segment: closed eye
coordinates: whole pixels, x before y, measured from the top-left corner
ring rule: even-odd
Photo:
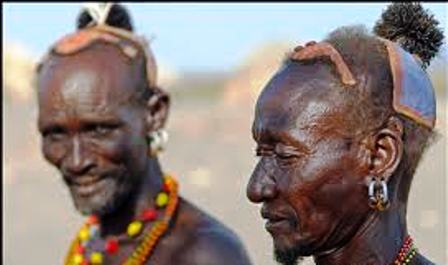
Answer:
[[[299,157],[295,154],[287,153],[275,153],[276,156],[281,159],[288,159],[297,158]]]
[[[257,157],[268,156],[272,156],[274,154],[273,149],[272,147],[262,146],[257,146],[255,152],[255,153]]]
[[[290,165],[295,163],[299,161],[304,155],[304,153],[292,146],[279,143],[275,147],[275,156],[277,160],[280,164],[286,165]]]
[[[63,138],[67,133],[67,132],[63,127],[59,126],[51,126],[47,128],[46,128],[42,131],[42,135],[45,139],[54,140],[59,140]]]
[[[88,134],[92,134],[95,136],[105,136],[111,133],[116,129],[120,127],[120,125],[119,124],[111,123],[91,123],[93,124],[88,124],[85,126],[83,131],[87,132]]]

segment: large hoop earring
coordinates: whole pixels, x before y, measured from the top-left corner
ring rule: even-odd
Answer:
[[[388,195],[388,190],[387,185],[384,179],[385,178],[372,177],[370,181],[368,186],[369,206],[379,211],[383,211],[387,209],[389,207],[390,203]]]
[[[164,150],[165,150],[165,146],[168,140],[168,134],[165,130],[161,129],[152,132],[148,134],[147,138],[148,146],[148,155],[151,157],[155,157],[159,153]]]

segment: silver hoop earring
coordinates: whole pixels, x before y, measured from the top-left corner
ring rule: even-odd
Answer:
[[[168,134],[165,130],[161,129],[152,132],[148,134],[147,139],[149,147],[149,153],[148,151],[149,156],[156,156],[157,154],[165,149],[165,146],[168,141]]]
[[[375,209],[381,211],[385,211],[383,210],[387,209],[390,204],[388,194],[388,190],[387,185],[384,179],[382,177],[381,179],[377,177],[372,177],[369,183],[368,188],[369,206]]]

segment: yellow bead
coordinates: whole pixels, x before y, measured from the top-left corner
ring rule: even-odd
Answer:
[[[79,239],[82,241],[86,241],[88,240],[90,236],[89,229],[86,227],[82,228],[79,232]]]
[[[73,256],[73,264],[77,265],[81,264],[83,260],[83,256],[79,254],[77,254]]]
[[[103,257],[101,253],[99,252],[93,252],[90,257],[90,260],[92,264],[102,264],[103,262]]]
[[[156,205],[159,207],[165,207],[163,206],[167,205],[169,199],[168,195],[164,192],[160,192],[157,196],[156,201]]]
[[[128,226],[127,232],[130,237],[131,237],[135,236],[139,234],[141,230],[143,225],[142,222],[138,221],[131,222]]]

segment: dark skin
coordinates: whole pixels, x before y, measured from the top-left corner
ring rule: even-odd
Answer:
[[[95,214],[100,216],[100,236],[92,241],[93,249],[102,247],[109,236],[118,236],[120,243],[119,252],[112,257],[105,255],[105,264],[120,264],[135,248],[138,240],[130,240],[126,235],[127,226],[143,209],[154,207],[154,199],[162,187],[163,174],[157,158],[147,156],[148,146],[145,139],[147,134],[164,126],[168,113],[167,95],[151,97],[144,105],[136,100],[136,89],[145,82],[142,72],[142,60],[133,62],[112,45],[96,44],[88,49],[74,55],[50,58],[39,74],[38,84],[39,98],[39,129],[43,137],[42,148],[45,158],[59,170],[69,188],[76,208],[83,214]],[[223,225],[181,197],[178,206],[168,230],[158,242],[148,262],[152,264],[183,264],[187,265],[218,264],[236,264],[247,265],[251,264],[243,246],[236,235]],[[145,224],[144,230],[150,229],[151,224]]]
[[[252,130],[257,146],[257,154],[260,158],[247,186],[247,196],[253,203],[262,203],[261,216],[267,220],[266,228],[273,238],[278,260],[285,264],[294,264],[300,257],[313,256],[317,265],[349,265],[361,264],[366,265],[391,264],[395,259],[407,234],[406,215],[406,196],[397,192],[399,184],[409,189],[408,177],[396,172],[403,153],[403,127],[400,120],[392,116],[386,121],[384,126],[374,129],[368,128],[351,116],[354,107],[348,104],[346,89],[359,89],[343,87],[338,75],[327,64],[319,63],[308,65],[289,63],[271,79],[258,98]],[[381,212],[368,207],[367,184],[372,175],[383,177],[388,184],[391,206],[385,211]],[[410,264],[432,264],[420,254]]]

